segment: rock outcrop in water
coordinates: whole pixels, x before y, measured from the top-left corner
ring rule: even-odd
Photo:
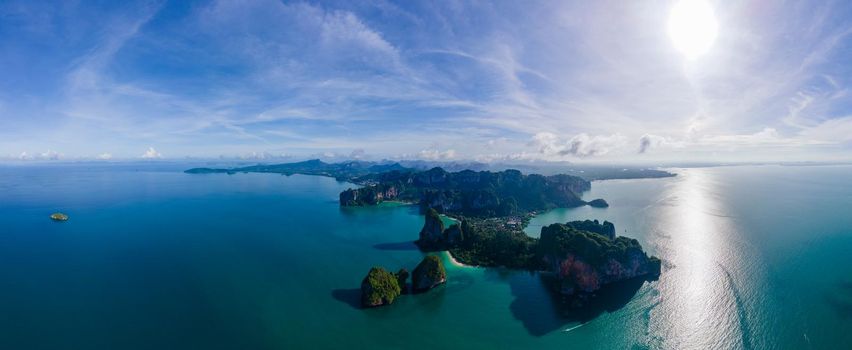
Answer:
[[[67,215],[63,213],[54,213],[50,215],[50,218],[55,221],[66,221],[69,219],[68,215]]]
[[[593,200],[588,202],[587,204],[592,207],[599,208],[605,208],[609,207],[609,204],[603,199],[595,199]]]
[[[373,267],[361,283],[361,304],[365,307],[374,307],[392,304],[397,297],[401,294],[402,290],[400,287],[398,277],[381,267]]]
[[[444,225],[439,214],[436,210],[430,208],[430,209],[426,211],[424,225],[419,234],[419,239],[415,242],[418,246],[425,250],[439,249],[443,247],[444,239]]]
[[[446,272],[440,259],[435,256],[426,256],[410,275],[406,268],[402,268],[395,274],[391,273],[382,267],[373,267],[362,281],[361,286],[361,306],[367,308],[388,305],[392,304],[399,296],[408,292],[407,279],[412,276],[412,291],[417,292],[426,291],[446,281]]]
[[[417,265],[412,274],[412,289],[416,292],[420,292],[428,290],[446,282],[446,271],[439,257],[432,255],[426,257]]]
[[[636,240],[625,237],[617,237],[613,239],[595,232],[578,229],[569,224],[555,224],[543,227],[537,247],[537,256],[547,270],[555,273],[560,282],[559,292],[565,295],[594,292],[607,284],[639,277],[654,278],[660,274],[662,264],[658,258],[648,256]]]

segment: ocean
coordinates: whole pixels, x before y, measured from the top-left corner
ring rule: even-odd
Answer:
[[[665,261],[659,281],[626,284],[601,295],[595,306],[582,312],[560,309],[538,273],[502,269],[456,266],[443,254],[449,283],[427,293],[401,296],[392,306],[365,310],[358,307],[360,281],[372,266],[413,269],[423,256],[412,244],[424,222],[416,207],[390,204],[363,208],[339,208],[337,193],[354,185],[324,177],[268,174],[182,174],[191,165],[129,164],[0,165],[0,349],[309,349],[360,348],[428,349],[445,348],[518,349],[522,348],[655,349],[830,349],[852,345],[852,166],[748,166],[675,169],[677,178],[595,181],[584,199],[605,198],[611,207],[558,209],[535,216],[525,231],[535,237],[543,224],[583,219],[610,220],[619,234],[637,239],[647,251]],[[49,215],[59,210],[71,216],[67,222],[51,222]]]

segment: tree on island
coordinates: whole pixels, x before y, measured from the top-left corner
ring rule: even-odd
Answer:
[[[400,295],[402,291],[400,287],[398,277],[381,267],[373,267],[362,281],[361,288],[362,295],[361,300],[362,306],[368,307],[372,307],[392,304],[396,298]]]
[[[430,255],[423,258],[423,259],[414,270],[412,274],[412,287],[415,292],[428,290],[445,282],[446,280],[446,272],[440,258],[434,255]]]

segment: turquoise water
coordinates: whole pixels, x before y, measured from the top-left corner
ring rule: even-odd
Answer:
[[[342,209],[336,203],[338,193],[350,185],[329,178],[264,174],[190,175],[180,173],[181,166],[0,166],[0,349],[299,348],[477,348],[500,349],[535,348],[836,348],[852,341],[852,180],[852,167],[742,167],[678,169],[678,178],[595,182],[588,198],[604,197],[612,206],[606,209],[582,208],[552,211],[535,218],[528,229],[534,236],[541,224],[587,218],[612,220],[620,234],[636,238],[651,252],[664,258],[664,271],[659,281],[628,286],[588,314],[560,314],[537,274],[448,265],[449,284],[425,294],[403,297],[390,307],[367,310],[357,308],[359,282],[372,265],[412,269],[423,255],[410,244],[422,225],[422,218],[412,206]],[[54,211],[65,211],[72,219],[61,224],[47,218]]]

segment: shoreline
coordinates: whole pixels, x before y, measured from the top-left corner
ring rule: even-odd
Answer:
[[[474,268],[479,266],[477,266],[464,264],[455,259],[455,258],[449,250],[445,250],[444,252],[445,252],[452,264],[458,267],[463,267]]]

